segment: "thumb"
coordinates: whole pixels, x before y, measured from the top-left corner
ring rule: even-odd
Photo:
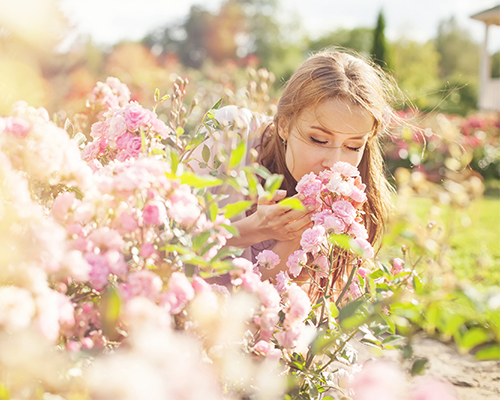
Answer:
[[[272,200],[275,201],[279,201],[285,198],[287,194],[287,191],[285,190],[280,189],[275,192],[273,197]]]

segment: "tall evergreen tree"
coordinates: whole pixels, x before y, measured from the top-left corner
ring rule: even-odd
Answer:
[[[389,69],[389,61],[388,48],[385,36],[385,18],[381,9],[378,16],[376,28],[375,28],[373,37],[372,56],[374,62],[378,64],[384,69]]]

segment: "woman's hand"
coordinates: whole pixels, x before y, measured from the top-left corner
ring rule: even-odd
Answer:
[[[291,241],[300,240],[301,235],[305,230],[313,225],[310,218],[311,213],[315,210],[315,207],[310,205],[303,210],[292,209],[277,203],[286,197],[286,191],[279,189],[271,200],[267,200],[264,196],[259,196],[256,212],[250,216],[262,236],[263,240],[274,239],[280,241]],[[303,195],[296,195],[292,197],[301,200],[305,200]]]
[[[262,196],[258,200],[257,208],[256,212],[249,216],[233,223],[233,225],[239,230],[240,236],[232,238],[228,240],[228,245],[239,247],[248,247],[252,245],[266,240],[273,239],[282,242],[289,242],[291,241],[299,243],[302,234],[305,230],[313,225],[310,219],[311,213],[315,210],[315,206],[309,206],[304,210],[295,210],[277,203],[286,197],[286,191],[282,190],[278,190],[273,198],[269,200]],[[296,195],[292,197],[301,200],[305,199],[300,195]]]

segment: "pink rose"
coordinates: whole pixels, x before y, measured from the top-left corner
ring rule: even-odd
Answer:
[[[85,146],[85,147],[81,152],[81,156],[83,160],[89,162],[97,157],[100,151],[100,146],[98,142],[94,141]]]
[[[332,210],[335,215],[343,220],[347,225],[351,225],[354,222],[357,215],[356,210],[352,205],[352,204],[346,201],[341,200],[333,203],[332,206]]]
[[[297,183],[296,188],[297,192],[303,194],[307,197],[314,197],[321,191],[322,187],[322,183],[315,174],[312,172],[300,178],[302,179]]]
[[[399,273],[403,271],[404,263],[404,261],[403,260],[399,258],[396,258],[392,260],[392,265],[391,272],[393,275],[397,275]]]
[[[379,360],[375,361],[370,361],[364,364],[362,370],[354,375],[354,378],[350,386],[355,392],[355,399],[366,400],[400,400],[404,398],[408,390],[406,386],[406,377],[402,371],[393,363],[385,360]]]
[[[260,340],[260,341],[256,343],[254,347],[254,351],[262,355],[266,356],[274,347],[272,344],[266,341],[262,340]]]
[[[128,154],[129,154],[133,157],[137,157],[142,151],[142,141],[140,137],[134,136],[133,138],[128,141],[126,150]]]
[[[193,288],[187,277],[183,274],[178,272],[173,272],[168,282],[168,290],[162,296],[162,304],[168,304],[170,307],[170,314],[174,315],[179,313],[186,306],[188,302],[194,298],[195,293]]]
[[[17,117],[8,117],[4,119],[5,123],[5,131],[13,134],[18,137],[25,138],[28,134],[32,126],[25,120],[21,118]]]
[[[120,234],[115,230],[108,227],[104,227],[94,230],[87,238],[94,243],[98,247],[102,250],[105,249],[111,249],[121,251],[125,243],[124,242]]]
[[[350,226],[348,233],[358,239],[368,239],[368,234],[366,228],[362,224],[355,222]]]
[[[306,319],[309,314],[311,310],[311,303],[308,295],[296,284],[292,284],[288,289],[288,293],[289,307],[285,319],[285,326],[290,326],[297,322],[301,322]]]
[[[240,280],[241,278],[241,286],[248,291],[252,293],[256,292],[259,288],[261,284],[260,276],[255,273],[253,271],[251,272],[245,272],[245,273],[241,275]]]
[[[128,132],[127,132],[116,138],[116,144],[118,149],[126,149],[128,148],[128,144],[132,139],[136,137],[136,136]]]
[[[302,250],[296,250],[295,252],[290,255],[286,264],[288,268],[290,273],[293,277],[297,277],[300,273],[303,267],[307,262],[307,257],[306,253]]]
[[[167,213],[174,221],[180,224],[194,224],[201,214],[197,198],[191,192],[191,188],[187,185],[183,184],[178,187],[170,198],[171,205],[168,209]]]
[[[362,278],[366,278],[371,272],[369,269],[362,267],[361,266],[358,270],[358,273]]]
[[[156,274],[148,270],[141,270],[143,271],[132,272],[128,277],[128,281],[126,284],[128,290],[132,296],[141,296],[149,299],[154,302],[158,299],[163,286],[161,278]]]
[[[306,252],[311,252],[315,254],[319,251],[318,247],[326,243],[325,230],[322,226],[316,226],[307,229],[302,235],[300,242],[302,249]]]
[[[277,254],[270,250],[263,250],[263,251],[259,253],[256,257],[257,261],[263,266],[267,269],[272,269],[276,267],[280,262],[280,258]]]
[[[166,125],[163,121],[158,118],[154,118],[152,122],[152,126],[154,131],[161,136],[162,139],[166,139],[169,135],[173,134],[173,132],[171,128]]]
[[[328,274],[330,270],[328,260],[326,256],[322,255],[320,255],[315,261],[315,262],[319,269],[323,274]]]
[[[71,208],[76,201],[76,196],[74,192],[65,192],[57,197],[54,201],[51,211],[51,215],[59,222],[64,222],[68,218],[68,214]]]
[[[127,125],[125,120],[123,116],[119,114],[116,114],[108,121],[109,125],[109,130],[107,136],[109,140],[114,141],[119,137],[123,135],[127,132]]]
[[[284,330],[277,333],[275,335],[279,345],[283,347],[288,349],[292,349],[296,347],[303,329],[303,324],[296,324],[288,329]]]
[[[355,250],[360,253],[362,258],[367,259],[369,259],[374,257],[374,251],[372,246],[367,240],[363,239],[352,239],[352,244]]]
[[[260,284],[257,292],[261,301],[262,305],[267,308],[279,308],[280,301],[280,297],[277,291],[274,287],[269,281],[265,281]]]
[[[151,118],[150,112],[137,104],[132,104],[126,108],[124,115],[127,127],[130,131],[134,131],[138,130],[142,126],[146,126],[150,122]]]
[[[359,173],[358,169],[354,166],[350,164],[345,162],[340,161],[336,163],[335,163],[331,169],[333,172],[337,172],[339,173],[345,177],[355,177],[359,175]]]
[[[144,259],[149,257],[155,253],[155,250],[153,245],[149,243],[146,243],[141,246],[141,248],[139,254]]]
[[[279,294],[283,294],[287,289],[287,287],[290,281],[290,278],[286,271],[281,271],[277,274],[276,279],[276,284],[275,286]]]
[[[143,210],[143,217],[145,225],[157,225],[155,226],[162,225],[165,221],[166,215],[166,211],[165,206],[162,202],[158,201],[152,201],[147,203]]]
[[[100,121],[95,123],[91,126],[91,131],[90,136],[94,138],[95,139],[99,139],[106,136],[106,134],[108,131],[109,127],[108,122],[104,121]]]
[[[119,233],[122,234],[133,232],[137,229],[138,229],[138,223],[137,221],[130,213],[126,212],[122,212],[114,224],[116,227]]]
[[[105,257],[102,255],[94,253],[87,253],[84,257],[91,267],[89,274],[89,279],[93,288],[100,291],[106,286],[108,282],[108,278],[110,271],[108,263]]]

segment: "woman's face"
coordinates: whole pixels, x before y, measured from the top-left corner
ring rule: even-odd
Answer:
[[[285,126],[280,131],[280,136],[287,140],[286,157],[286,164],[293,177],[298,181],[306,174],[313,172],[317,174],[323,170],[331,167],[338,161],[346,162],[357,167],[361,161],[367,140],[371,136],[374,125],[374,118],[364,109],[348,101],[336,99],[328,99],[315,106],[305,109],[299,116],[296,124],[289,131]]]

